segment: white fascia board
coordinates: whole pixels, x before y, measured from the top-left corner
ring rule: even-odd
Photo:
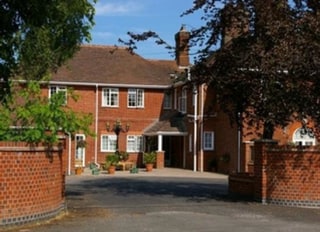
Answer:
[[[137,88],[154,89],[167,89],[171,87],[171,85],[150,85],[132,84],[113,84],[99,83],[81,82],[76,82],[58,81],[50,81],[47,83],[52,84],[61,85],[80,86],[92,86],[107,87],[111,87],[130,88]]]
[[[185,136],[189,134],[186,132],[173,132],[163,131],[159,131],[155,134],[159,135],[163,135],[178,136]]]

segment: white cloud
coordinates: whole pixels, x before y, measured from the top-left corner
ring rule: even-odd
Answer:
[[[141,8],[142,10],[142,6],[132,1],[127,1],[129,2],[124,2],[118,3],[120,2],[114,3],[103,3],[99,2],[95,5],[96,13],[97,16],[111,16],[122,15],[126,15],[138,12]]]

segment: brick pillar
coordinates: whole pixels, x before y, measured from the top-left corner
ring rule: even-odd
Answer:
[[[158,169],[164,168],[164,160],[165,156],[164,155],[165,151],[157,151],[156,167]]]
[[[268,196],[267,187],[267,157],[266,150],[268,146],[277,144],[277,141],[271,140],[256,140],[254,146],[254,173],[255,177],[254,196],[255,200],[256,200],[266,204]]]

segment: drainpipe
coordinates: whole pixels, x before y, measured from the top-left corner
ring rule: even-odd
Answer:
[[[193,84],[193,90],[194,108],[194,118],[193,122],[194,126],[194,132],[193,149],[193,171],[196,172],[197,170],[197,109],[198,105],[197,103],[198,97],[198,93],[197,89],[196,84]],[[189,82],[191,79],[190,66],[187,70],[187,76]]]
[[[71,133],[69,132],[65,132],[68,136],[68,142],[69,140],[68,145],[68,169],[67,171],[68,175],[71,175]]]
[[[238,126],[238,146],[237,157],[238,155],[237,159],[238,157],[237,164],[237,170],[238,174],[241,170],[240,171],[241,167],[241,163],[240,165],[241,159],[241,151],[240,153],[241,145],[241,128],[239,124]],[[241,114],[242,113],[238,112],[238,119],[241,124]]]
[[[199,118],[200,116],[199,122],[201,123],[200,126],[200,146],[201,162],[201,172],[205,171],[204,170],[204,166],[203,153],[203,123],[204,101],[204,95],[203,84],[200,85],[201,92],[199,97],[200,101],[200,113]]]
[[[94,151],[95,155],[94,160],[95,164],[97,164],[97,148],[98,148],[97,144],[98,140],[97,141],[98,131],[98,94],[99,96],[98,91],[98,84],[96,84],[96,100],[95,109],[96,107],[95,112],[95,136],[96,134],[95,139],[95,146]]]

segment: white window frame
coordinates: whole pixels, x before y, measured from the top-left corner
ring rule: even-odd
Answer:
[[[127,135],[127,152],[142,152],[143,150],[143,136],[139,135]]]
[[[67,103],[67,88],[66,86],[50,85],[49,88],[49,100],[54,94],[59,93],[64,93],[65,97],[65,101],[64,105],[68,104]]]
[[[119,107],[119,89],[117,88],[103,88],[102,91],[102,106],[105,107]]]
[[[188,88],[184,87],[181,92],[181,96],[179,98],[179,104],[178,108],[179,106],[179,111],[182,113],[186,113],[187,109],[187,89]]]
[[[311,137],[308,133],[304,134],[301,133],[302,129],[303,128],[299,128],[295,130],[292,137],[292,140],[294,144],[299,145],[301,144],[303,146],[312,146],[316,145],[316,138],[314,134],[313,133]],[[308,128],[307,128],[307,129],[311,130]]]
[[[132,88],[128,89],[128,97],[127,104],[128,108],[143,108],[144,106],[144,90],[142,89],[135,89]],[[133,105],[129,105],[133,103],[135,104]]]
[[[171,109],[172,107],[172,92],[166,91],[164,93],[163,108],[166,109]]]
[[[214,132],[212,131],[204,131],[203,134],[203,149],[207,151],[211,151],[214,150]]]
[[[85,151],[86,151],[85,147],[78,147],[77,144],[79,141],[84,141],[85,143],[86,139],[86,138],[84,134],[76,134],[75,137],[75,159],[76,161],[81,159],[81,164],[80,166],[83,167],[85,166]],[[77,163],[76,162],[75,166],[79,166],[80,165]]]
[[[104,134],[102,135],[101,136],[101,152],[115,152],[116,150],[117,136],[115,135]]]

